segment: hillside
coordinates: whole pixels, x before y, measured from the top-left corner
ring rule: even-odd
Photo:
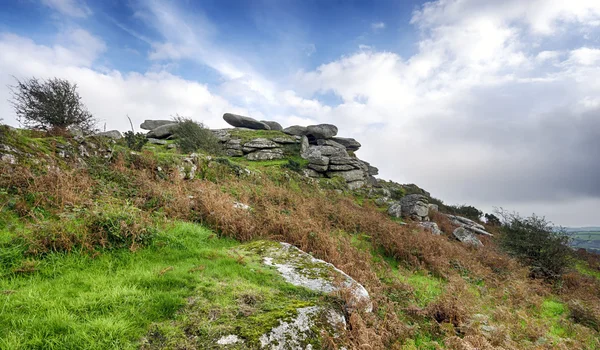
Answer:
[[[444,204],[416,185],[403,185],[377,179],[377,168],[357,157],[361,143],[353,139],[337,137],[331,125],[284,128],[264,123],[211,131],[223,152],[182,152],[182,144],[174,137],[174,122],[149,123],[149,139],[138,152],[123,137],[111,132],[91,136],[55,135],[0,126],[0,349],[600,349],[600,261],[593,255],[574,255],[572,264],[558,282],[531,278],[529,269],[502,252],[497,243],[499,229],[447,213]]]

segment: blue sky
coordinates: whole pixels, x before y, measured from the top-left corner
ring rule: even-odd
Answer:
[[[18,125],[8,101],[14,78],[59,76],[77,83],[86,106],[109,129],[128,130],[127,114],[137,125],[145,119],[164,119],[179,112],[213,127],[227,127],[220,116],[226,111],[279,121],[282,125],[332,123],[339,127],[341,136],[356,137],[363,145],[358,155],[381,169],[381,177],[420,185],[448,203],[469,203],[491,212],[494,206],[529,214],[534,211],[564,225],[600,225],[600,163],[595,161],[600,150],[600,0],[528,0],[338,1],[330,0],[176,1],[6,0],[0,6],[0,116],[7,124]]]

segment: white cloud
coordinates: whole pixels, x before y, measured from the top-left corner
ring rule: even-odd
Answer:
[[[578,49],[571,51],[569,61],[574,64],[587,66],[600,65],[600,49],[591,48],[583,47]]]
[[[378,31],[384,29],[386,26],[387,25],[383,22],[376,22],[371,24],[371,27],[373,31]]]
[[[72,0],[40,0],[43,4],[55,10],[64,15],[74,17],[85,18],[92,14],[91,9],[86,5],[84,1]]]
[[[3,33],[0,37],[0,64],[4,71],[21,79],[33,76],[40,78],[61,77],[77,83],[83,101],[89,109],[101,122],[100,126],[106,123],[108,129],[129,130],[129,124],[125,115],[129,115],[137,126],[145,119],[165,119],[177,113],[205,122],[212,127],[223,127],[227,124],[220,118],[225,111],[248,113],[245,109],[233,106],[221,97],[211,93],[205,85],[178,77],[164,71],[150,72],[144,74],[132,73],[123,74],[117,71],[100,72],[92,68],[89,47],[82,45],[61,46],[57,45],[51,47],[37,44],[28,38]],[[0,78],[0,99],[6,101],[10,96],[7,85],[14,85],[14,81],[10,75],[2,74]],[[0,115],[5,116],[4,122],[17,126],[13,111],[6,102],[0,105]],[[79,30],[73,36],[76,44],[78,39],[86,38],[96,46],[101,40]]]

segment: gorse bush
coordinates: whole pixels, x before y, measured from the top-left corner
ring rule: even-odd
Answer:
[[[191,119],[177,116],[173,120],[179,124],[171,130],[176,138],[176,142],[182,152],[187,153],[198,151],[203,151],[210,154],[219,155],[223,153],[223,148],[218,138],[207,128],[201,123],[197,123]]]
[[[128,148],[129,148],[135,151],[141,151],[143,147],[147,142],[148,140],[145,134],[138,132],[139,133],[135,133],[132,131],[128,131],[124,133],[124,137]]]
[[[501,229],[502,234],[500,239],[502,248],[522,262],[531,267],[531,277],[539,277],[547,279],[554,279],[560,277],[564,271],[569,265],[571,260],[572,252],[568,245],[570,239],[564,230],[556,231],[551,223],[545,220],[545,218],[534,215],[526,218],[521,217],[517,214],[511,214],[504,212],[500,214],[504,218],[504,223]]]
[[[10,87],[12,92],[12,98],[11,102],[15,110],[19,122],[26,127],[39,130],[63,132],[70,127],[77,127],[85,133],[93,132],[96,122],[94,118],[81,101],[81,98],[77,91],[77,85],[63,79],[55,78],[44,80],[32,78],[24,81],[17,80],[17,84]]]

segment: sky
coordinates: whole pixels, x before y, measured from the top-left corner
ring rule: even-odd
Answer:
[[[106,129],[129,130],[128,115],[137,127],[144,119],[168,119],[176,114],[190,117],[212,128],[228,127],[221,117],[226,111],[279,122],[284,126],[329,123],[339,126],[339,136],[356,138],[364,145],[356,154],[380,169],[380,178],[418,185],[448,204],[469,204],[491,213],[497,207],[527,215],[534,213],[564,226],[600,226],[600,0],[440,0],[427,2],[407,0],[205,0],[201,1],[109,0],[3,0],[0,5],[0,118],[10,125],[18,126],[10,102],[10,86],[16,79],[61,77],[77,84],[84,103]]]

